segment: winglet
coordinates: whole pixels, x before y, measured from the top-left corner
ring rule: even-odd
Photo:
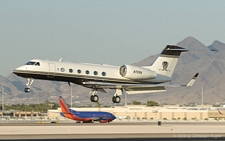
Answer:
[[[193,76],[195,77],[191,77],[193,78],[185,85],[183,86],[192,86],[194,83],[199,74],[200,73],[197,73]]]

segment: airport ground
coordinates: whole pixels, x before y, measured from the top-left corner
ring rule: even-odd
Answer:
[[[87,123],[63,122],[54,123],[46,122],[20,123],[16,122],[6,123],[0,123],[0,140],[13,140],[18,139],[22,140],[49,139],[59,140],[60,139],[91,139],[106,139],[110,140],[115,139],[142,139],[142,140],[151,138],[158,139],[174,139],[172,140],[181,139],[193,139],[216,140],[225,140],[225,121],[213,121],[209,122],[201,121],[161,121],[161,124],[157,121],[146,122],[142,121],[137,122],[137,121],[124,122],[124,121],[115,120],[114,122],[110,123],[106,123],[102,124],[97,122],[95,123]]]
[[[112,113],[117,116],[117,119],[110,123],[77,123],[74,121],[64,118],[59,115],[62,109],[54,110],[49,110],[47,116],[33,116],[28,112],[21,112],[12,114],[12,118],[1,118],[0,123],[0,140],[44,140],[109,140],[147,140],[151,139],[190,140],[225,140],[225,123],[224,108],[220,108],[222,114],[220,114],[216,108],[212,107],[154,107],[132,106],[126,107],[118,107],[103,109],[105,108],[97,109],[79,108],[78,111],[100,111],[107,111]]]

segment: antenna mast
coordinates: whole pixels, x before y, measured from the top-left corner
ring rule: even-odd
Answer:
[[[204,104],[203,99],[203,86],[202,89],[202,106]]]

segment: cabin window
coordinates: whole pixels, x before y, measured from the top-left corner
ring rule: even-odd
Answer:
[[[89,74],[90,73],[89,70],[86,70],[86,74]]]
[[[81,71],[80,68],[79,70],[78,68],[77,73],[79,73],[80,75]]]
[[[69,72],[72,73],[73,71],[73,69],[69,69]]]
[[[106,76],[106,72],[102,72],[102,76]]]
[[[64,72],[66,70],[63,68],[61,68],[61,72]]]
[[[94,75],[98,75],[98,72],[96,71],[94,71]]]

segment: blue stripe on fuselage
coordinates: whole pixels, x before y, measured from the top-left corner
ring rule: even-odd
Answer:
[[[106,112],[93,112],[79,111],[75,111],[71,109],[70,108],[70,112],[80,118],[102,118],[106,119],[106,118],[114,120],[116,118],[113,114]]]

